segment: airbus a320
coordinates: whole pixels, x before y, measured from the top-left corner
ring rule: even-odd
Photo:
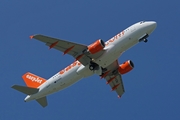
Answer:
[[[122,75],[129,72],[134,68],[134,64],[130,59],[121,64],[118,63],[118,59],[122,54],[124,52],[133,46],[140,42],[147,42],[147,39],[151,33],[156,29],[157,23],[154,21],[141,21],[131,26],[124,30],[105,42],[100,39],[97,40],[93,43],[89,45],[85,45],[63,40],[50,37],[38,34],[29,37],[32,39],[36,39],[40,41],[45,43],[50,49],[53,48],[63,52],[63,54],[68,54],[74,57],[76,61],[71,64],[51,77],[47,80],[43,78],[29,72],[25,73],[22,77],[27,86],[13,85],[12,88],[21,92],[28,96],[23,100],[26,102],[33,100],[35,100],[43,107],[47,107],[47,100],[46,96],[53,93],[64,89],[70,86],[78,81],[83,78],[85,78],[94,74],[98,75],[102,78],[106,79],[106,84],[109,84],[112,90],[116,92],[119,98],[123,95],[124,91],[124,87],[122,79]]]

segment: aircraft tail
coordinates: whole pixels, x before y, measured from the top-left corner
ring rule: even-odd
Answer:
[[[30,95],[37,93],[39,90],[40,89],[34,88],[32,88],[24,86],[17,85],[13,85],[12,88],[25,94]]]
[[[13,85],[12,88],[23,93],[27,95],[31,95],[37,93],[39,90],[40,89],[34,88],[23,86],[17,85]],[[35,100],[43,107],[46,107],[48,105],[46,96],[38,99]]]
[[[47,81],[46,80],[46,79],[43,78],[33,74],[29,72],[28,72],[26,73],[22,76],[22,77],[27,86],[33,88],[37,88],[42,84]]]

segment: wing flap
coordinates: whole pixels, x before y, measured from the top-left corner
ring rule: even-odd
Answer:
[[[125,92],[123,83],[121,75],[117,75],[114,81],[113,82],[113,86],[110,87],[112,87],[116,85],[119,85],[115,90],[119,97],[121,97],[123,94]]]
[[[67,46],[63,47],[65,46],[61,46],[57,44],[57,45],[53,47],[54,49],[64,52],[69,48]],[[74,47],[70,52],[69,50],[67,54],[69,54],[73,56],[73,57],[78,55],[78,52],[74,50]],[[51,46],[52,43],[46,43],[47,46]],[[71,45],[71,47],[72,47],[72,46]]]
[[[119,74],[117,70],[119,66],[117,59],[116,61],[115,61],[106,68],[108,70],[106,71],[111,71],[109,72],[108,73],[108,74],[103,77],[105,78],[107,82],[110,86],[112,89],[112,90],[116,91],[116,92],[118,95],[118,97],[121,97],[123,94],[125,92],[123,83],[121,75]]]
[[[112,80],[112,82],[109,83],[110,87],[112,88],[112,90],[116,91],[117,94],[118,94],[119,97],[121,97],[125,91],[124,89],[123,81],[122,81],[121,75],[117,75],[116,78]],[[114,76],[108,76],[104,78],[107,80],[107,83],[109,79],[113,78]],[[114,87],[116,87],[115,89],[113,89]],[[117,86],[117,87],[116,86]]]

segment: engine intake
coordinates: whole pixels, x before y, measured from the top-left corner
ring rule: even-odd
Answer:
[[[124,74],[130,72],[134,67],[134,65],[132,61],[130,60],[127,61],[120,65],[119,66],[118,70],[120,74]]]
[[[100,39],[96,41],[95,42],[88,46],[88,52],[92,54],[94,54],[102,50],[103,50],[104,46],[105,48],[105,42],[104,44],[103,40]]]

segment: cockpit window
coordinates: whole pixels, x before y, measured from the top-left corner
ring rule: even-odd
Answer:
[[[146,21],[141,21],[140,24],[144,23]]]

